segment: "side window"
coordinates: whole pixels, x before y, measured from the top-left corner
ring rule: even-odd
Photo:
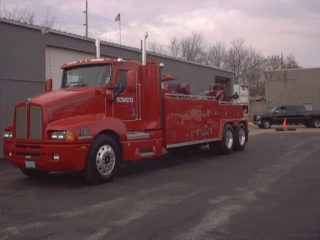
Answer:
[[[296,111],[297,109],[297,107],[293,106],[288,106],[287,109],[289,111]]]
[[[67,86],[74,84],[79,84],[77,83],[81,82],[81,80],[79,76],[71,75],[67,75],[67,80],[66,85],[69,85]]]
[[[286,112],[286,107],[280,107],[279,112],[279,114],[285,114]]]
[[[127,70],[119,70],[117,74],[116,85],[117,88],[121,89],[126,86],[127,72]]]

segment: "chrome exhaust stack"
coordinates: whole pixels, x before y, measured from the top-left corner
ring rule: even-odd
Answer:
[[[141,41],[141,53],[142,61],[142,65],[146,65],[146,40],[148,36],[148,32],[147,32],[142,36]]]
[[[96,47],[96,59],[100,59],[100,39],[96,39],[95,45]]]

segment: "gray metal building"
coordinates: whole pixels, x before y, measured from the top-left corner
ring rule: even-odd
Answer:
[[[46,78],[53,78],[53,89],[59,89],[62,73],[60,67],[65,63],[84,59],[95,58],[95,39],[90,39],[76,35],[52,30],[47,34],[41,34],[41,27],[12,21],[0,18],[0,133],[2,138],[4,126],[12,123],[14,106],[19,102],[33,96],[44,92],[44,83]],[[165,66],[164,73],[170,73],[179,79],[179,82],[186,82],[190,84],[191,92],[196,91],[200,91],[208,89],[209,85],[215,82],[226,83],[230,94],[233,94],[233,85],[234,81],[232,72],[223,70],[155,54],[147,53],[147,59],[155,59],[158,63],[162,62]],[[141,61],[141,54],[140,49],[131,48],[101,41],[101,57],[121,57],[125,59],[129,59]],[[0,157],[2,157],[2,143],[0,149]]]
[[[299,69],[284,69],[280,70],[268,71],[264,73],[266,90],[266,107],[269,107],[279,105],[304,105],[308,110],[316,109],[320,109],[320,68],[303,68]]]

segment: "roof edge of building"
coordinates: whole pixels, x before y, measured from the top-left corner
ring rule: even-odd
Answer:
[[[320,70],[320,67],[312,67],[310,68],[299,68],[289,69],[285,69],[269,70],[263,72],[265,73],[274,72],[289,71],[295,71],[310,70]]]
[[[219,68],[215,67],[186,60],[177,58],[175,58],[165,55],[154,53],[147,51],[147,54],[151,56],[159,57],[164,58],[170,60],[187,63],[193,65],[201,66],[204,67],[228,73],[234,74],[234,72]],[[38,25],[34,25],[23,22],[16,21],[4,18],[0,18],[0,22],[4,23],[18,26],[40,31],[43,27]],[[55,34],[64,36],[90,42],[95,42],[95,38],[86,37],[72,33],[64,32],[57,30],[53,29],[49,29],[49,32]],[[103,40],[99,40],[102,45],[108,45],[114,47],[120,48],[140,53],[140,49],[122,45],[117,44],[109,42]]]

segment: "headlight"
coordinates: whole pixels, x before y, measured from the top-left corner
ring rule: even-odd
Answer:
[[[60,131],[58,132],[52,132],[51,135],[51,139],[56,140],[65,140],[66,136],[66,132],[64,131]]]
[[[4,133],[3,137],[6,138],[12,138],[12,131],[4,131]]]
[[[73,134],[71,132],[67,131],[55,131],[51,133],[51,139],[54,140],[63,140],[72,141],[73,139]]]
[[[260,116],[256,116],[256,119],[259,120],[260,120]]]

